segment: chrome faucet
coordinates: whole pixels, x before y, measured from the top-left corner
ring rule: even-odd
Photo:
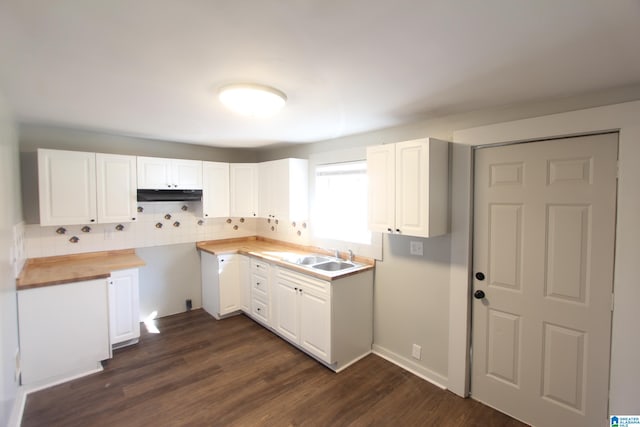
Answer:
[[[350,262],[353,262],[354,260],[354,254],[352,250],[350,249],[348,249],[348,255],[349,253],[348,258]]]
[[[334,252],[334,256],[336,259],[340,259],[340,254],[338,249],[335,249]]]

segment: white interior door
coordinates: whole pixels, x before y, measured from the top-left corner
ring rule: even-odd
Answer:
[[[602,426],[608,419],[608,391],[616,200],[617,134],[606,134],[481,149],[477,150],[475,159],[474,268],[472,397],[528,423],[538,426]]]

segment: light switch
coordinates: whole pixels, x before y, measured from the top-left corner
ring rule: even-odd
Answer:
[[[413,255],[419,256],[423,256],[423,242],[419,241],[410,241],[410,254]]]

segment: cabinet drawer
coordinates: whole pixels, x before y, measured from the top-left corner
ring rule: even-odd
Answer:
[[[251,267],[252,271],[257,272],[261,272],[266,275],[270,269],[270,265],[268,263],[254,259],[252,259],[251,262]]]
[[[330,282],[325,281],[311,276],[295,272],[285,268],[278,268],[277,273],[278,277],[284,280],[303,286],[308,290],[314,291],[315,293],[323,295],[330,295]]]
[[[256,299],[252,299],[251,312],[253,317],[262,322],[268,325],[268,320],[269,316],[268,309],[268,305],[265,303]]]
[[[253,273],[252,276],[251,287],[252,285],[252,295],[264,301],[268,301],[267,300],[269,289],[267,280],[263,275]]]

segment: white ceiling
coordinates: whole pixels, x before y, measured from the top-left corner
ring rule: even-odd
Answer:
[[[397,125],[425,118],[503,105],[536,101],[640,83],[640,0],[244,0],[92,0],[3,0],[0,4],[0,85],[20,121],[43,123],[215,146],[259,147],[278,142],[305,143]],[[215,95],[219,86],[237,82],[253,82],[271,85],[287,93],[289,103],[278,116],[266,120],[237,117],[222,108]]]

